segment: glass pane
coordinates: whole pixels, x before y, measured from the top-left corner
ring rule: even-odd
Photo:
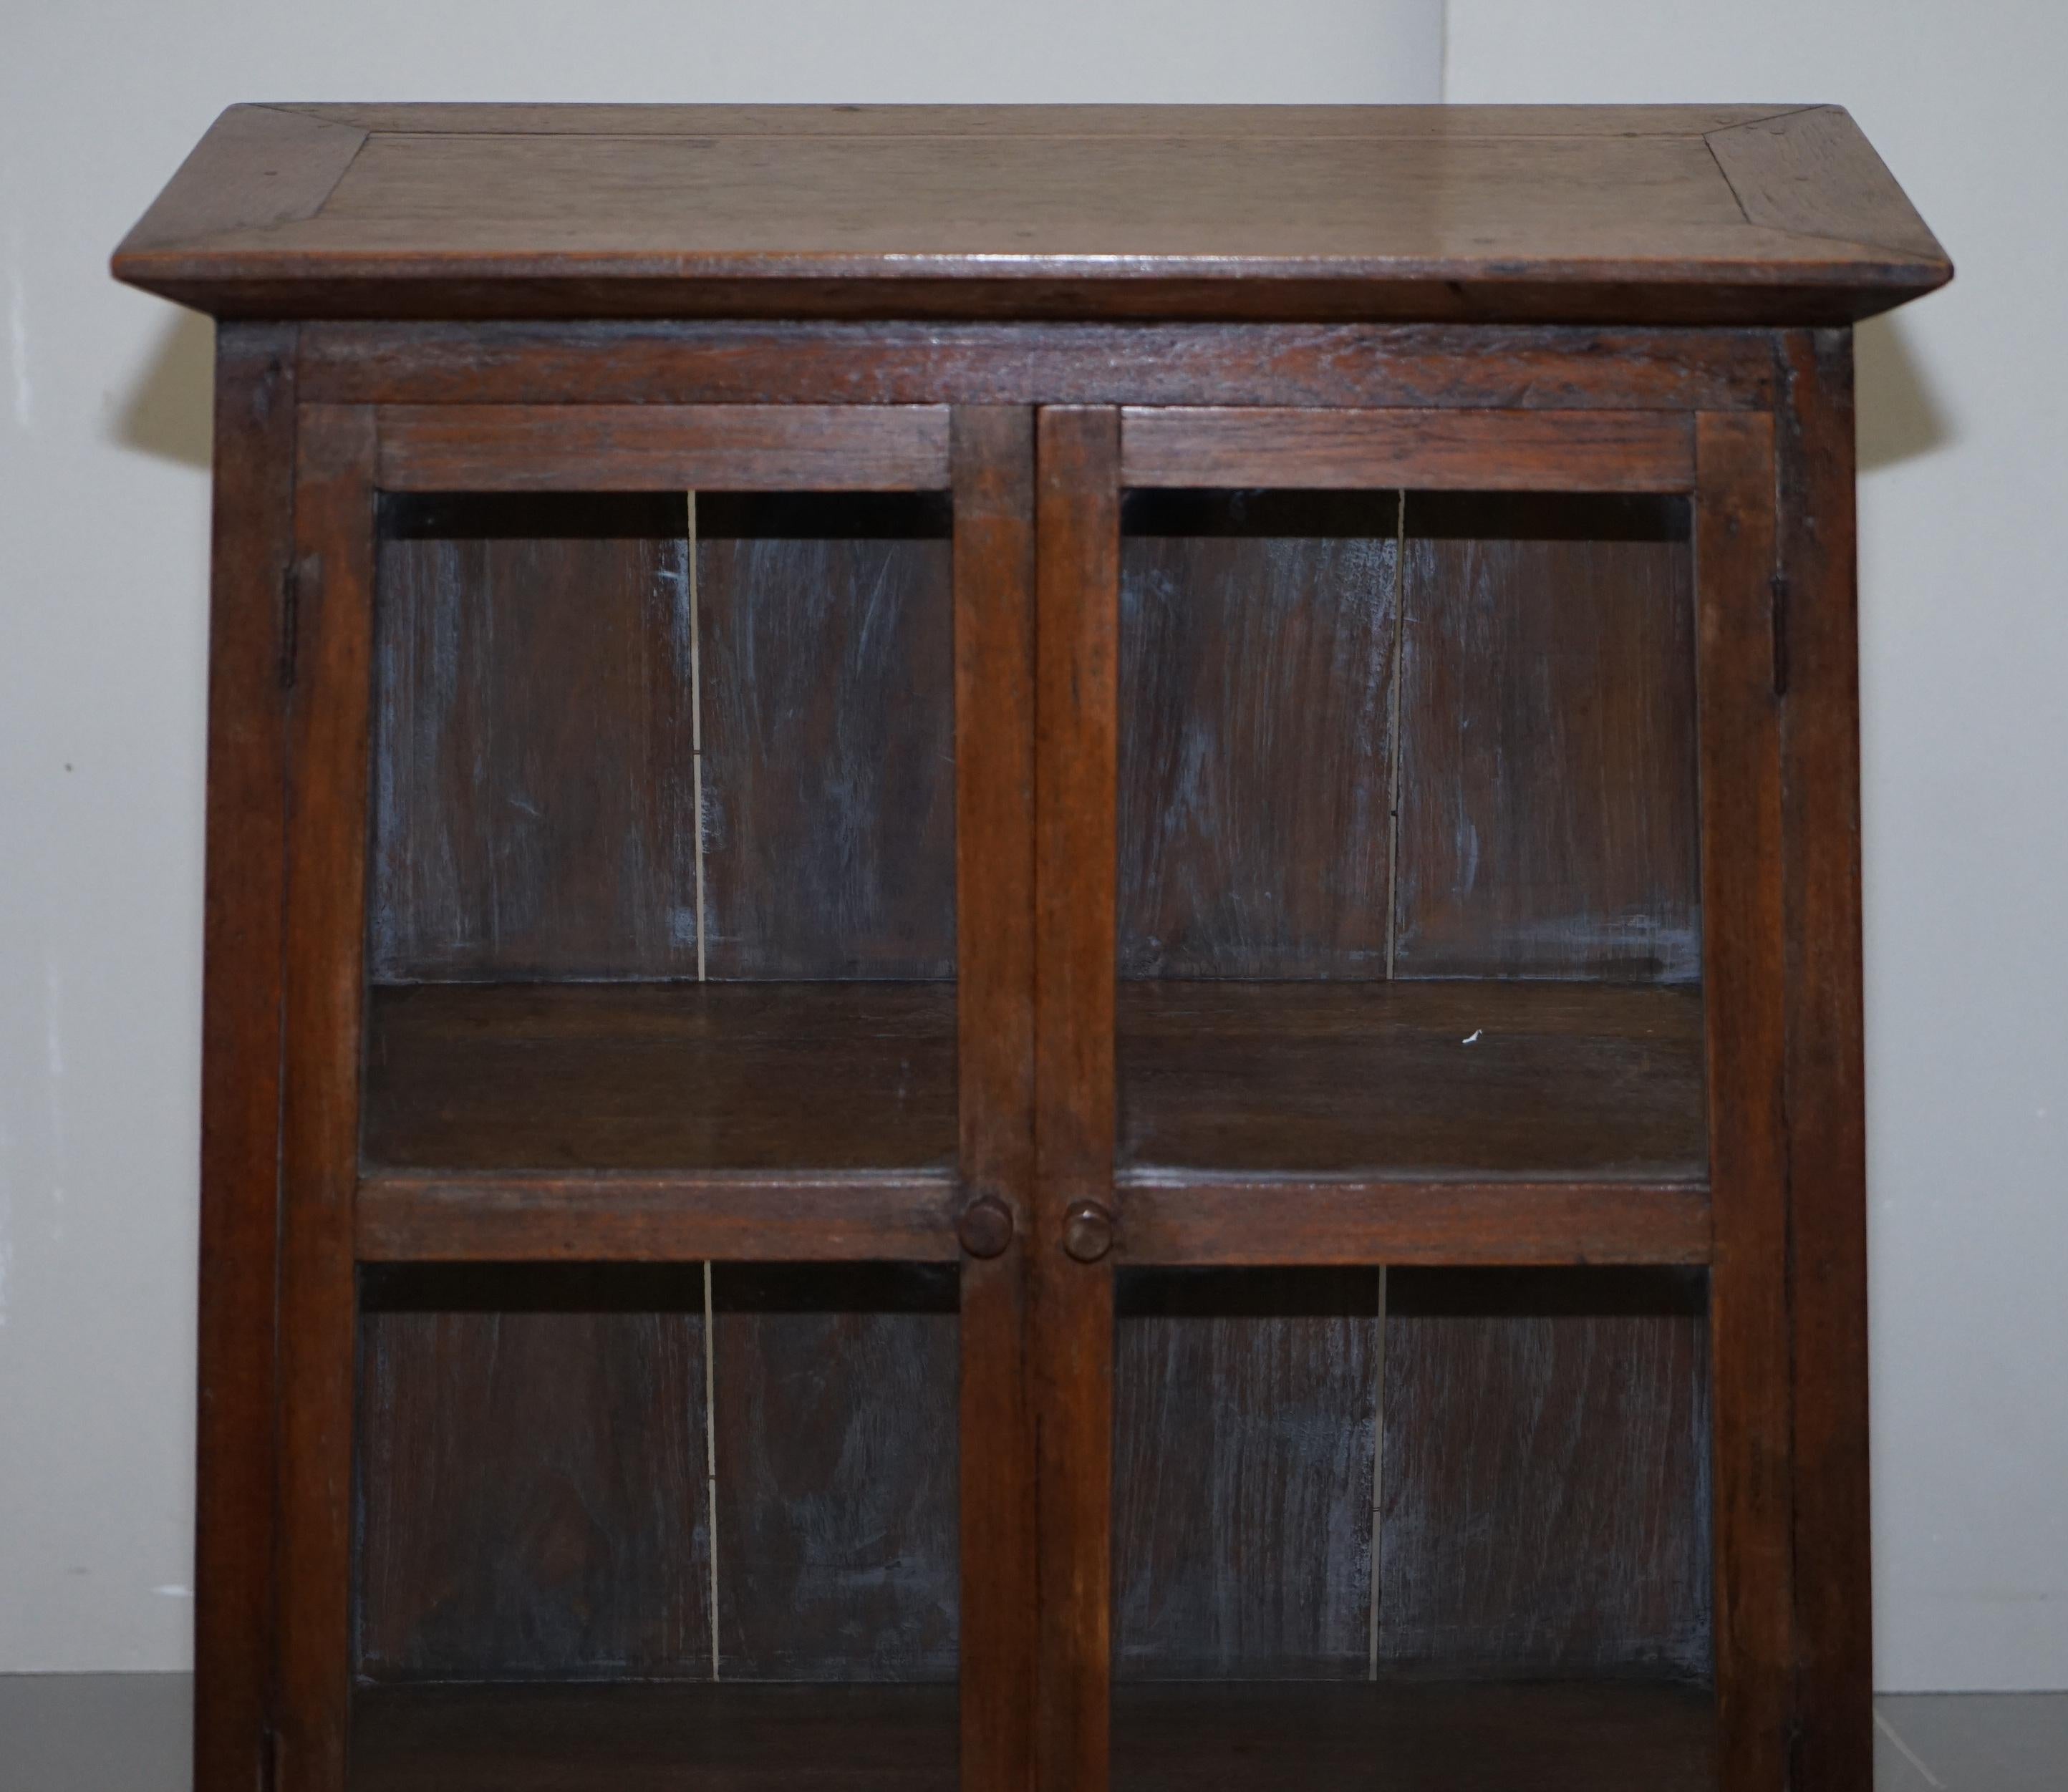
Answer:
[[[1699,1176],[1704,1172],[1691,553],[1686,503],[1674,498],[1288,491],[1136,491],[1123,507],[1119,1069],[1122,1162],[1254,1171]]]
[[[937,494],[393,496],[383,501],[378,599],[366,1152],[374,1164],[458,1168],[908,1168],[952,1161],[955,1131],[953,686],[949,501]]]

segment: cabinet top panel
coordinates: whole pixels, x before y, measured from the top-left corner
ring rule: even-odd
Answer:
[[[1838,107],[820,107],[324,104],[234,106],[219,118],[114,256],[117,278],[222,316],[442,318],[645,316],[1353,319],[1667,323],[1841,322],[1875,313],[1944,283],[1952,271],[1944,252],[1850,117]]]

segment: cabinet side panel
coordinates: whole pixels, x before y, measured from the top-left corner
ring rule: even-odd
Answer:
[[[280,623],[283,583],[292,554],[296,335],[292,327],[223,324],[217,343],[204,964],[195,1640],[194,1778],[200,1787],[257,1785],[264,1770],[272,1668],[275,1398],[286,748]]]
[[[947,503],[931,495],[795,498],[699,494],[697,610],[702,639],[706,896],[710,975],[723,978],[947,977],[955,973],[953,563]]]
[[[1121,1279],[1115,1363],[1114,1564],[1117,1676],[1124,1679],[1362,1679],[1367,1668],[1374,1421],[1378,1408],[1377,1270],[1136,1270]]]
[[[714,1415],[721,1677],[728,1680],[953,1680],[958,1662],[957,1277],[952,1265],[744,1266],[715,1265]]]
[[[701,1274],[696,1270],[387,1270],[379,1274],[362,1323],[358,1477],[357,1670],[372,1680],[709,1677],[710,1647]]]
[[[1700,969],[1691,551],[1685,503],[1673,498],[1417,494],[1410,495],[1403,585],[1398,972],[1402,977],[1606,977],[1647,981],[1696,981]]]
[[[379,574],[374,851],[370,949],[375,980],[672,977],[695,974],[696,907],[686,499],[663,494],[472,494],[386,500]]]
[[[1636,1270],[1544,1272],[1395,1270],[1390,1276],[1385,1385],[1379,1636],[1388,1668],[1556,1675],[1615,1669],[1705,1675],[1711,1659],[1708,1376],[1704,1303],[1698,1273]]]
[[[1793,1340],[1797,1737],[1793,1784],[1839,1792],[1864,1792],[1871,1782],[1873,1749],[1865,1163],[1860,896],[1859,757],[1852,340],[1850,331],[1786,335],[1781,341],[1789,399],[1779,419],[1781,552],[1786,591],[1785,657],[1789,683],[1782,728],[1788,933],[1788,1107]]]

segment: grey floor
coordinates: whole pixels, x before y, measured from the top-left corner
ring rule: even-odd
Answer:
[[[189,1792],[187,1676],[163,1674],[0,1676],[0,1792]],[[1892,1697],[1878,1701],[1876,1792],[2062,1792],[2068,1786],[2068,1693]]]

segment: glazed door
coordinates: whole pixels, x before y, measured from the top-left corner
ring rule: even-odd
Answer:
[[[915,1786],[1013,1786],[1030,1761],[1035,1560],[1032,1417],[1022,1380],[1032,1145],[1033,413],[1009,408],[304,406],[299,416],[290,685],[277,1767],[283,1792],[533,1784],[784,1786],[847,1762]]]
[[[1192,1786],[1780,1789],[1789,1666],[1777,753],[1771,418],[1759,412],[1062,408],[1040,412],[1036,1360],[1040,1416],[1042,1656],[1037,1751],[1043,1792]]]

